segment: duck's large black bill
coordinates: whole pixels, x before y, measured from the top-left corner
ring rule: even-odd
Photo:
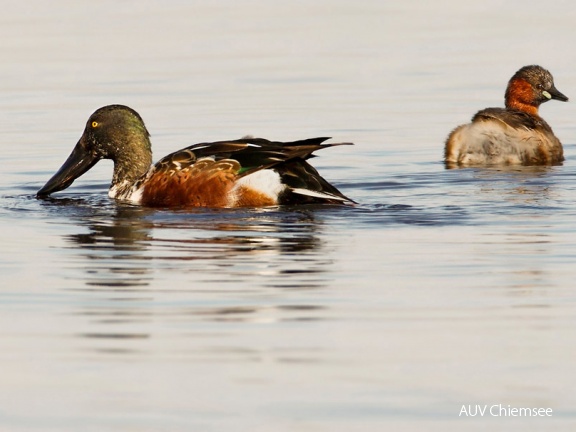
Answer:
[[[86,151],[81,139],[74,148],[72,152],[64,163],[54,176],[38,191],[36,196],[40,198],[48,196],[52,193],[66,189],[72,184],[74,180],[86,172],[98,162],[100,158],[91,152]]]

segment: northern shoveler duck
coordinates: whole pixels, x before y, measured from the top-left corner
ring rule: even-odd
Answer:
[[[536,65],[521,67],[510,79],[505,94],[505,108],[485,108],[474,115],[471,123],[459,126],[450,133],[445,144],[445,161],[447,166],[498,165],[518,164],[527,165],[542,165],[559,163],[564,160],[562,145],[546,121],[539,116],[538,109],[541,104],[550,100],[568,101],[567,97],[556,89],[552,76],[548,70]]]
[[[237,140],[195,144],[169,155],[152,166],[152,153],[149,133],[140,115],[131,108],[121,105],[111,105],[100,108],[91,115],[81,137],[68,158],[57,172],[37,193],[37,197],[45,197],[55,192],[65,189],[102,159],[113,159],[114,171],[108,196],[119,200],[150,207],[208,207],[221,208],[305,204],[309,203],[350,204],[354,202],[325,180],[306,160],[313,157],[312,153],[328,147],[350,143],[322,144],[327,138],[314,138],[292,142],[276,142],[258,138],[243,138]]]

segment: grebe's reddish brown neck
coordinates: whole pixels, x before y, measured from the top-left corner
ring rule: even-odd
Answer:
[[[509,109],[513,109],[525,112],[538,117],[538,110],[540,103],[537,98],[535,98],[534,89],[532,85],[527,81],[523,79],[511,79],[506,90],[505,97],[505,106]]]

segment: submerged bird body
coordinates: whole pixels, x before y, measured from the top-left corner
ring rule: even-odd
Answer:
[[[114,172],[108,196],[118,200],[151,207],[212,207],[216,208],[285,205],[313,203],[344,203],[349,204],[354,202],[325,180],[318,173],[306,160],[317,150],[347,143],[323,144],[328,138],[314,138],[292,142],[276,142],[258,138],[244,138],[236,140],[195,144],[166,156],[153,165],[149,134],[141,118],[137,112],[123,105],[111,105],[99,109],[89,118],[82,136],[70,155],[56,174],[36,193],[40,198],[70,186],[74,180],[86,172],[101,159],[112,159],[114,163]]]
[[[476,113],[473,117],[471,123],[459,126],[450,133],[445,144],[445,161],[448,166],[503,165],[517,164],[528,165],[542,165],[559,163],[564,160],[562,145],[546,121],[539,116],[538,109],[541,104],[551,99],[565,101],[569,99],[556,89],[550,72],[539,66],[534,65],[521,68],[509,81],[505,95],[505,108],[487,108]]]

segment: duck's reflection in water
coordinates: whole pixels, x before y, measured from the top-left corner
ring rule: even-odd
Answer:
[[[140,352],[153,334],[147,330],[152,323],[160,321],[167,325],[186,322],[204,322],[221,323],[240,322],[259,323],[319,320],[325,306],[315,301],[310,302],[311,295],[294,295],[328,287],[330,279],[328,273],[334,264],[321,237],[322,223],[316,220],[314,209],[283,210],[279,209],[219,211],[159,211],[118,205],[113,211],[97,212],[75,220],[89,231],[66,236],[67,243],[77,252],[77,259],[81,263],[77,292],[85,292],[86,300],[74,313],[90,318],[83,324],[87,327],[76,334],[87,342],[91,350],[109,354]]]
[[[323,268],[329,261],[325,260],[319,252],[323,244],[317,235],[321,225],[314,220],[313,212],[293,212],[277,211],[212,213],[159,212],[128,207],[119,207],[114,217],[102,216],[84,218],[79,223],[88,228],[88,232],[69,235],[67,239],[78,251],[80,256],[85,257],[85,282],[87,286],[132,287],[149,285],[159,271],[170,269],[183,273],[194,272],[204,277],[210,274],[206,268],[227,268],[229,273],[212,274],[228,281],[230,275],[254,276],[258,274],[292,274],[321,273]],[[258,273],[258,264],[265,266],[270,272]],[[182,264],[183,260],[192,264]],[[202,264],[194,265],[198,260]]]

